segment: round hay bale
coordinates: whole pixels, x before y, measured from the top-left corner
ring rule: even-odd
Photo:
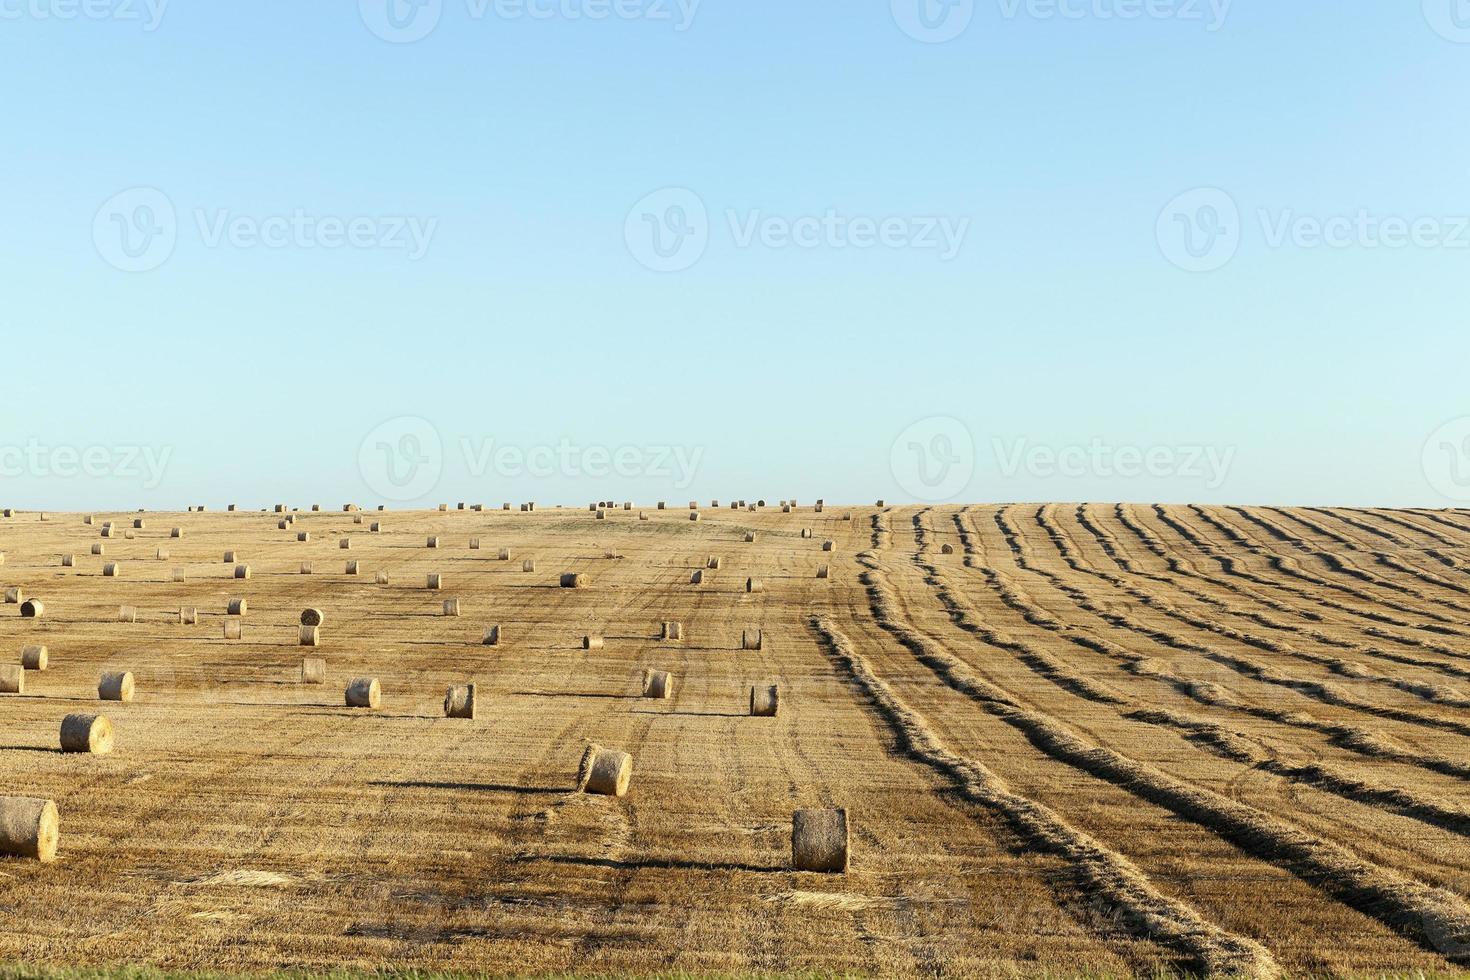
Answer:
[[[114,528],[110,523],[103,525],[100,531],[100,537],[105,538],[110,538],[114,537]]]
[[[701,514],[697,511],[692,511],[689,516],[690,521],[697,522],[701,520]]]
[[[523,572],[535,572],[536,568],[536,562],[532,559],[524,559],[522,565]]]
[[[789,504],[782,504],[781,509],[782,513],[790,513],[792,509]]]
[[[469,539],[469,550],[481,550],[481,540],[477,537],[473,537]]]
[[[443,600],[442,607],[442,616],[453,618],[460,616],[460,601],[457,597]]]
[[[492,625],[485,630],[482,640],[482,645],[489,646],[496,646],[500,644],[501,628],[499,625]]]
[[[321,504],[315,503],[311,505],[310,510],[313,512],[320,512],[321,508]]]
[[[105,546],[100,543],[97,543],[92,545],[90,550],[92,555],[97,556],[105,555]]]
[[[24,669],[35,671],[46,671],[49,660],[49,648],[45,645],[30,645],[23,647],[21,657],[21,664]]]
[[[622,508],[626,511],[630,511],[633,509],[633,505],[631,501],[625,501]]]
[[[643,689],[642,696],[647,699],[671,699],[673,695],[673,680],[669,671],[645,670],[643,677]]]
[[[592,635],[585,635],[583,638],[583,650],[599,650],[604,648],[605,644],[603,637]]]
[[[326,661],[322,658],[303,658],[301,665],[301,684],[321,685],[325,683],[326,675]]]
[[[223,564],[234,564],[237,560],[237,551],[233,550],[230,550],[223,553]]]
[[[745,543],[754,543],[756,540],[756,533],[753,531],[747,531],[744,536]]]
[[[103,570],[103,577],[120,577],[121,565],[117,562],[104,563]]]
[[[377,678],[364,677],[351,680],[345,690],[345,703],[347,707],[377,709],[381,702],[381,688]]]
[[[156,549],[155,556],[156,560],[167,561],[170,556],[170,550],[161,547]]]
[[[238,580],[247,580],[251,578],[251,567],[247,564],[238,564],[234,570],[234,578]]]
[[[764,583],[761,580],[753,578],[746,578],[745,587],[746,593],[760,593],[765,591]]]
[[[447,691],[444,702],[444,713],[446,718],[467,719],[473,720],[476,716],[476,684],[451,686]]]
[[[678,641],[682,640],[682,623],[677,621],[667,621],[662,623],[662,628],[661,639],[668,641]]]
[[[803,539],[810,539],[814,536],[811,528],[803,528],[799,536]]]
[[[339,540],[339,550],[350,550],[352,546],[350,538],[344,537]]]
[[[226,619],[223,623],[223,638],[226,640],[242,640],[243,632],[242,622],[238,619]]]
[[[819,501],[814,505],[814,513],[822,513],[824,510],[824,506],[823,502]]]
[[[24,694],[25,667],[19,664],[0,664],[0,694]]]
[[[587,581],[587,576],[582,573],[563,573],[560,577],[560,588],[581,588],[586,587]]]
[[[776,684],[765,686],[754,686],[750,689],[749,714],[754,717],[776,717],[779,710],[779,688]]]
[[[248,614],[248,600],[241,597],[228,600],[227,605],[227,614],[231,616],[243,616]]]
[[[832,809],[807,809],[794,811],[792,823],[792,860],[794,870],[828,873],[845,873],[849,866],[849,830],[846,808]]]
[[[718,556],[709,556],[705,567],[712,570],[719,570],[722,566],[722,558]]]
[[[50,800],[16,797],[0,797],[0,854],[33,859],[44,863],[54,861],[59,841],[59,821],[56,805]]]
[[[763,650],[763,631],[759,629],[747,629],[742,631],[741,642],[741,649],[758,651]]]
[[[324,614],[319,608],[308,607],[300,614],[299,621],[300,625],[307,626],[320,626],[324,625]]]
[[[426,578],[426,588],[429,590],[441,590],[443,586],[443,577],[441,573],[429,573]]]
[[[197,608],[193,607],[180,607],[178,617],[178,621],[180,625],[195,625],[198,621],[198,615]]]
[[[578,788],[587,793],[620,797],[626,794],[631,780],[632,770],[632,756],[625,752],[604,749],[596,745],[589,745],[585,751],[579,769]]]
[[[830,579],[830,566],[824,564],[818,566],[816,572],[816,577],[819,579]]]
[[[878,499],[876,502],[876,507],[881,508],[885,507],[886,503],[884,499]]]
[[[691,573],[690,583],[696,585],[702,584],[704,580],[704,570],[700,569],[697,569]]]
[[[316,647],[320,645],[320,627],[311,625],[299,625],[299,645],[306,647]]]
[[[306,575],[313,574],[314,566],[312,562],[307,561],[299,564],[299,574]]]
[[[845,514],[842,518],[843,522],[850,522],[853,520],[853,516],[850,512]]]
[[[694,511],[698,509],[697,501],[691,500],[688,507],[689,510]]]
[[[640,511],[638,519],[641,521],[648,521],[649,519],[648,515],[644,512]]]
[[[605,520],[607,515],[605,510],[598,508],[595,512],[595,520]]]
[[[511,553],[509,548],[501,547],[498,552],[497,559],[503,561],[507,561],[511,559]]]
[[[33,598],[22,601],[20,607],[20,616],[23,618],[41,618],[44,614],[44,603],[40,600]]]
[[[352,560],[345,563],[344,570],[344,574],[350,576],[357,576],[360,572],[360,563],[356,560]]]
[[[184,530],[180,527],[173,527],[170,533],[170,537],[174,539],[182,539],[184,536]]]
[[[823,541],[821,550],[824,552],[831,552],[834,550],[835,544],[833,540],[828,539]]]
[[[426,540],[426,547],[430,549],[437,549],[440,545],[440,540],[438,536],[429,536]]]
[[[98,686],[98,699],[106,701],[132,702],[135,690],[134,678],[131,672],[123,671],[102,673]]]
[[[666,501],[657,501],[657,510],[666,510]]]
[[[62,555],[60,561],[61,567],[75,567],[75,556],[69,554],[67,555]]]
[[[114,749],[114,727],[106,717],[92,714],[75,713],[65,716],[60,727],[60,749],[66,753],[108,754]]]
[[[140,518],[133,520],[133,528],[141,530],[147,528],[144,520]]]
[[[310,532],[303,531],[297,533],[296,540],[301,543],[307,543],[311,540]]]
[[[946,543],[941,546],[941,555],[950,555],[954,554],[954,549],[953,545]]]
[[[131,624],[137,622],[137,611],[136,607],[130,606],[120,606],[117,618],[117,622]]]
[[[382,525],[381,527],[381,522],[371,522],[369,525],[369,533],[381,533]]]
[[[93,525],[95,520],[94,516],[89,514],[83,517],[83,524],[89,526]]]

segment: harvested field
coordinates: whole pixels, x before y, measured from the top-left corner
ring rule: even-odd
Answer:
[[[293,525],[266,511],[91,515],[137,532],[89,555],[98,530],[81,515],[21,513],[0,520],[0,585],[44,599],[44,617],[0,605],[0,661],[19,666],[24,648],[46,647],[47,669],[25,671],[23,693],[0,695],[0,797],[55,800],[61,827],[55,862],[0,856],[0,961],[59,967],[123,965],[238,971],[407,968],[473,972],[834,972],[979,975],[1453,975],[1470,965],[1470,512],[1078,504],[701,510],[646,507],[504,509],[393,512],[351,544],[356,576],[338,556],[355,516],[334,506],[298,511]],[[793,813],[845,809],[845,874],[793,871]],[[589,744],[632,757],[626,796],[580,791],[579,767]],[[111,753],[61,752],[57,729],[72,714],[105,714],[113,732]],[[303,684],[302,627],[317,622],[325,682]],[[137,684],[132,701],[98,701],[98,678],[126,670]],[[343,692],[355,678],[379,679],[380,708],[347,708]],[[446,717],[446,691],[472,683],[475,717]],[[246,602],[241,640],[222,638],[230,602]],[[779,687],[779,712],[755,715],[752,691]],[[671,697],[644,696],[647,671],[670,674]],[[427,583],[442,574],[459,614]]]

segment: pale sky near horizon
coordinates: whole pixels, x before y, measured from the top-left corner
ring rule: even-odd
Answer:
[[[386,0],[209,4],[188,0],[0,0],[0,333],[5,351],[0,506],[55,510],[332,504],[693,499],[1104,500],[1470,506],[1470,182],[1465,177],[1470,76],[1470,1],[1422,0],[1350,8],[1323,0],[869,0],[807,4],[718,0]]]

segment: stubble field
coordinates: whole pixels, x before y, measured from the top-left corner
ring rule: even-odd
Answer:
[[[1089,505],[701,509],[699,522],[680,508],[514,511],[300,512],[285,530],[277,513],[34,514],[0,518],[0,583],[45,601],[39,620],[0,605],[0,662],[18,664],[23,646],[46,644],[51,666],[0,699],[0,796],[54,799],[62,822],[56,862],[0,858],[0,961],[50,967],[146,965],[169,969],[515,971],[1058,975],[1459,973],[1470,947],[1470,512]],[[791,813],[806,807],[848,808],[852,862],[846,875],[791,870]],[[588,742],[632,753],[632,788],[621,798],[578,792],[578,763]],[[59,753],[60,719],[77,711],[105,713],[117,732],[110,755]],[[100,674],[131,670],[138,692],[128,704],[96,700]],[[346,708],[343,687],[361,675],[382,683],[378,710]],[[476,683],[477,719],[444,718],[446,688]],[[750,717],[751,686],[780,685],[778,716]],[[299,646],[298,617],[309,606],[325,612],[319,648]],[[640,697],[648,668],[674,675],[671,700]],[[239,640],[223,638],[232,598],[248,600]],[[301,684],[302,657],[326,658],[326,684]],[[742,631],[760,629],[761,649],[742,649]],[[585,588],[559,588],[565,572],[585,574]],[[667,621],[682,623],[682,640],[660,639]]]

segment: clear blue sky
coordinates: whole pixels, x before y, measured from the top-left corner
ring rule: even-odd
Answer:
[[[387,20],[383,0],[332,3],[87,0],[0,0],[0,336],[4,343],[0,505],[52,509],[276,503],[729,498],[1171,500],[1445,506],[1470,489],[1470,428],[1440,427],[1470,413],[1470,232],[1456,220],[1469,215],[1470,13],[1445,0],[1379,3],[1147,0],[998,0],[926,10],[943,43],[928,42],[913,0],[800,3],[742,0],[527,0],[428,0]],[[654,271],[653,228],[694,228],[674,271]],[[1377,222],[1421,220],[1416,243],[1387,248]],[[136,238],[166,221],[135,188],[154,188],[172,211],[171,237]],[[784,238],[832,212],[846,222],[800,246]],[[1346,216],[1339,248],[1317,243],[1311,224]],[[596,453],[627,448],[625,474],[600,477]],[[964,229],[957,248],[930,248],[939,228]],[[508,446],[542,460],[536,473],[497,451]],[[342,227],[364,218],[359,246],[341,246]],[[692,195],[707,215],[667,210]],[[862,240],[883,220],[892,243]]]

